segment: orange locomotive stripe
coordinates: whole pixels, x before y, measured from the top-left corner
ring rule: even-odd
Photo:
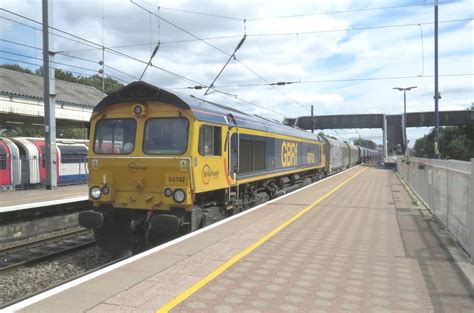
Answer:
[[[227,160],[228,159],[224,158],[224,171],[227,182],[229,186],[232,186],[232,182],[229,176],[228,169],[227,171],[228,167]]]

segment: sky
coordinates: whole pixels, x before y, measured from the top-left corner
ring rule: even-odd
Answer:
[[[403,113],[403,93],[392,88],[418,86],[407,93],[407,112],[434,111],[434,0],[315,0],[276,1],[264,0],[212,1],[172,0],[168,1],[146,0],[51,0],[53,13],[49,23],[57,29],[51,30],[56,67],[86,76],[95,75],[101,67],[98,63],[104,55],[105,73],[125,84],[137,80],[142,74],[154,48],[160,43],[158,50],[143,78],[146,82],[178,92],[190,94],[253,114],[275,119],[310,115],[310,106],[314,105],[315,115],[376,113],[397,114]],[[441,0],[439,7],[439,66],[440,110],[462,110],[470,107],[474,100],[474,0]],[[40,0],[0,0],[0,64],[16,63],[34,70],[41,65],[42,47],[41,23],[41,4]],[[345,140],[361,136],[381,144],[383,131],[376,129],[324,131]],[[246,39],[215,82],[210,94],[204,95],[207,88],[195,90],[189,87],[210,85],[245,35]],[[431,129],[427,128],[408,128],[409,147]],[[293,82],[282,86],[269,85],[278,82]]]

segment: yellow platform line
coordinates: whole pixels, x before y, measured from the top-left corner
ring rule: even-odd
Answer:
[[[260,239],[237,254],[224,264],[219,267],[204,278],[171,300],[163,306],[155,311],[158,313],[168,312],[182,302],[188,298],[237,262],[249,254],[289,225],[337,191],[368,168],[364,168],[356,173],[315,201],[298,213],[278,226]]]

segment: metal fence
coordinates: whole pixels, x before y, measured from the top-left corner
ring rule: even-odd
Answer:
[[[401,176],[416,193],[422,199],[432,212],[460,244],[471,257],[471,262],[474,263],[474,158],[470,162],[451,160],[440,160],[409,157],[411,158],[399,157],[397,160],[397,169]]]

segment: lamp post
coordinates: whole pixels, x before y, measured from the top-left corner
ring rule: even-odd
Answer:
[[[406,126],[407,121],[406,116],[406,91],[411,91],[409,90],[417,88],[416,86],[412,86],[410,87],[403,88],[401,87],[396,87],[392,88],[395,89],[399,91],[403,91],[404,93],[404,109],[403,122],[404,130],[403,128],[404,142],[404,155],[408,155],[408,149],[407,145],[408,139],[407,141]]]
[[[435,0],[434,11],[434,77],[434,91],[435,113],[435,141],[434,146],[435,154],[435,158],[438,159],[440,158],[439,147],[439,99],[441,98],[439,93],[438,78],[438,19],[438,10],[439,0]]]

